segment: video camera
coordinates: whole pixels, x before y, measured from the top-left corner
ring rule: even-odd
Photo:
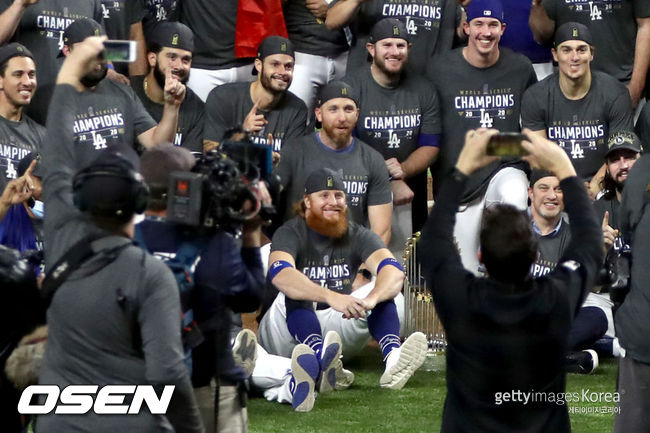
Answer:
[[[598,282],[602,287],[601,292],[609,292],[611,301],[616,305],[622,304],[630,289],[631,251],[628,245],[619,251],[612,249],[607,254],[604,265],[601,269]]]
[[[207,153],[200,157],[191,172],[172,172],[168,189],[167,220],[171,222],[194,227],[229,229],[235,229],[258,214],[265,221],[270,221],[276,212],[274,206],[262,206],[257,193],[257,184],[264,181],[274,201],[279,191],[280,182],[276,175],[272,174],[272,148],[262,144],[253,144],[246,135],[241,141],[226,140],[221,143],[219,149]]]

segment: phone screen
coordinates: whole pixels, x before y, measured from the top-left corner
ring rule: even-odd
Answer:
[[[528,155],[528,153],[521,145],[521,141],[528,139],[524,134],[518,133],[500,133],[491,137],[487,145],[486,154],[492,156],[498,156],[504,158],[516,158]]]
[[[103,56],[107,61],[116,62],[131,62],[135,61],[136,53],[136,42],[128,40],[108,40],[104,42],[104,49]]]

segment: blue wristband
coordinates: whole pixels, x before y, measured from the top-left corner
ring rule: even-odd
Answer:
[[[268,273],[268,277],[269,281],[272,281],[282,269],[287,268],[294,268],[294,266],[290,263],[284,260],[278,260],[271,264],[269,268]]]
[[[382,260],[378,266],[377,270],[377,274],[380,274],[379,273],[384,266],[389,265],[393,266],[400,270],[400,271],[404,272],[404,270],[402,266],[395,258],[390,257]]]
[[[108,65],[106,65],[108,69],[114,70],[115,69],[113,64],[109,63],[106,64]]]

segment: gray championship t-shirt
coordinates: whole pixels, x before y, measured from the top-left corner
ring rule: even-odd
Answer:
[[[205,103],[206,119],[204,134],[205,139],[219,142],[223,140],[224,133],[229,129],[236,127],[241,127],[246,117],[254,105],[250,95],[250,89],[251,83],[243,82],[225,84],[212,89]],[[255,134],[252,138],[255,143],[267,144],[267,137],[270,132],[273,136],[273,150],[279,152],[286,139],[303,136],[308,133],[308,118],[307,109],[303,101],[288,90],[280,102],[270,111],[257,110],[257,114],[263,114],[268,122],[259,133]]]
[[[293,216],[292,205],[302,199],[304,195],[304,186],[307,178],[314,170],[325,167],[341,172],[346,190],[349,220],[367,226],[368,216],[367,210],[368,206],[387,204],[392,202],[392,194],[389,179],[389,174],[384,161],[380,154],[368,145],[355,138],[351,145],[340,151],[333,150],[322,143],[317,132],[306,136],[288,141],[282,149],[280,162],[274,172],[279,175],[286,194],[286,209],[279,210],[286,220]]]
[[[63,46],[63,32],[71,23],[80,18],[91,18],[103,25],[100,0],[42,0],[27,7],[19,23],[12,41],[23,43],[33,54],[37,69],[38,86],[55,82],[62,59],[57,57]],[[0,12],[5,11],[15,0],[0,0]]]
[[[177,146],[181,146],[195,153],[203,153],[203,147],[204,109],[204,104],[200,98],[187,86],[185,98],[180,107],[176,133],[173,144]],[[154,121],[159,122],[162,118],[164,106],[153,101],[146,96],[143,86],[144,76],[135,76],[130,78],[130,83],[133,89]]]
[[[366,228],[353,222],[349,222],[347,233],[340,238],[331,238],[320,234],[308,227],[303,217],[295,217],[284,224],[276,231],[273,237],[271,247],[271,251],[283,251],[294,257],[296,269],[304,274],[313,282],[336,292],[349,295],[352,291],[352,283],[356,276],[359,266],[374,252],[385,247],[378,235]]]
[[[396,158],[400,162],[404,162],[419,146],[420,134],[432,135],[441,133],[441,124],[440,105],[436,91],[431,82],[424,78],[409,71],[403,73],[402,79],[396,88],[383,88],[373,79],[369,66],[365,66],[344,78],[359,94],[360,117],[357,123],[355,135],[382,154],[384,159]],[[411,178],[406,181],[415,194],[414,200],[419,206],[418,228],[426,220],[427,180],[426,171]]]
[[[156,122],[149,114],[138,97],[130,86],[104,79],[91,91],[83,91],[77,100],[80,105],[76,109],[73,127],[75,145],[76,167],[80,169],[86,166],[96,158],[98,151],[114,144],[124,144],[136,147],[137,136],[156,126]]]
[[[12,121],[0,116],[0,170],[1,176],[7,179],[14,179],[18,177],[17,168],[18,162],[31,152],[40,152],[46,135],[45,128],[35,122],[24,113],[21,121],[17,122]]]
[[[590,91],[581,100],[571,100],[565,97],[559,85],[559,74],[554,74],[533,86],[525,93],[522,108],[522,125],[535,131],[545,130],[549,139],[559,144],[570,157],[578,175],[586,179],[592,177],[602,165],[607,151],[607,140],[611,134],[620,130],[633,130],[633,120],[629,93],[624,85],[609,75],[596,71],[592,71],[592,81]]]
[[[531,62],[521,54],[517,54],[506,48],[500,46],[500,55],[496,64],[487,68],[477,68],[468,63],[463,56],[461,48],[454,50],[439,58],[434,68],[432,77],[440,99],[443,125],[442,130],[441,149],[437,159],[432,168],[434,193],[437,193],[441,181],[454,166],[462,149],[466,132],[471,129],[482,128],[494,128],[504,132],[518,132],[520,128],[520,115],[523,92],[537,81]],[[474,196],[487,185],[487,181],[500,165],[506,162],[492,164],[472,174],[466,186],[465,201]]]
[[[243,65],[252,62],[251,58],[236,59],[234,51],[235,43],[236,21],[238,6],[238,0],[221,0],[217,2],[213,0],[183,0],[180,15],[180,21],[186,25],[193,31],[195,46],[192,64],[194,68],[214,70],[219,69],[225,69]]]
[[[331,30],[326,27],[324,19],[318,19],[309,11],[304,0],[290,0],[285,2],[283,8],[287,31],[290,39],[293,43],[296,51],[319,56],[335,57],[345,51],[349,48],[343,29]]]
[[[456,19],[456,12],[457,4],[455,0],[370,0],[361,4],[357,14],[350,27],[355,37],[348,61],[348,70],[354,70],[367,63],[368,54],[366,46],[370,32],[375,23],[384,18],[396,18],[404,23],[410,36],[413,47],[409,55],[409,64],[417,73],[424,74],[427,70],[434,54],[450,50],[453,42],[453,30]],[[331,7],[341,0],[335,0],[329,5]]]
[[[555,21],[556,28],[567,22],[579,22],[590,28],[595,49],[593,67],[609,74],[624,82],[628,82],[632,76],[637,29],[636,18],[650,17],[650,0],[544,0],[542,4],[550,18]]]

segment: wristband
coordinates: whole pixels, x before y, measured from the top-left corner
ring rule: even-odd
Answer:
[[[379,273],[384,266],[390,265],[395,267],[401,271],[404,272],[404,270],[402,266],[395,258],[390,257],[382,260],[378,266],[377,270],[377,274],[380,274]]]
[[[114,64],[108,63],[106,64],[108,65],[106,65],[108,69],[114,70],[115,69],[113,65]]]
[[[269,281],[272,281],[282,269],[287,268],[294,268],[294,266],[290,263],[284,260],[278,260],[271,264],[269,268],[268,273],[268,277]]]

